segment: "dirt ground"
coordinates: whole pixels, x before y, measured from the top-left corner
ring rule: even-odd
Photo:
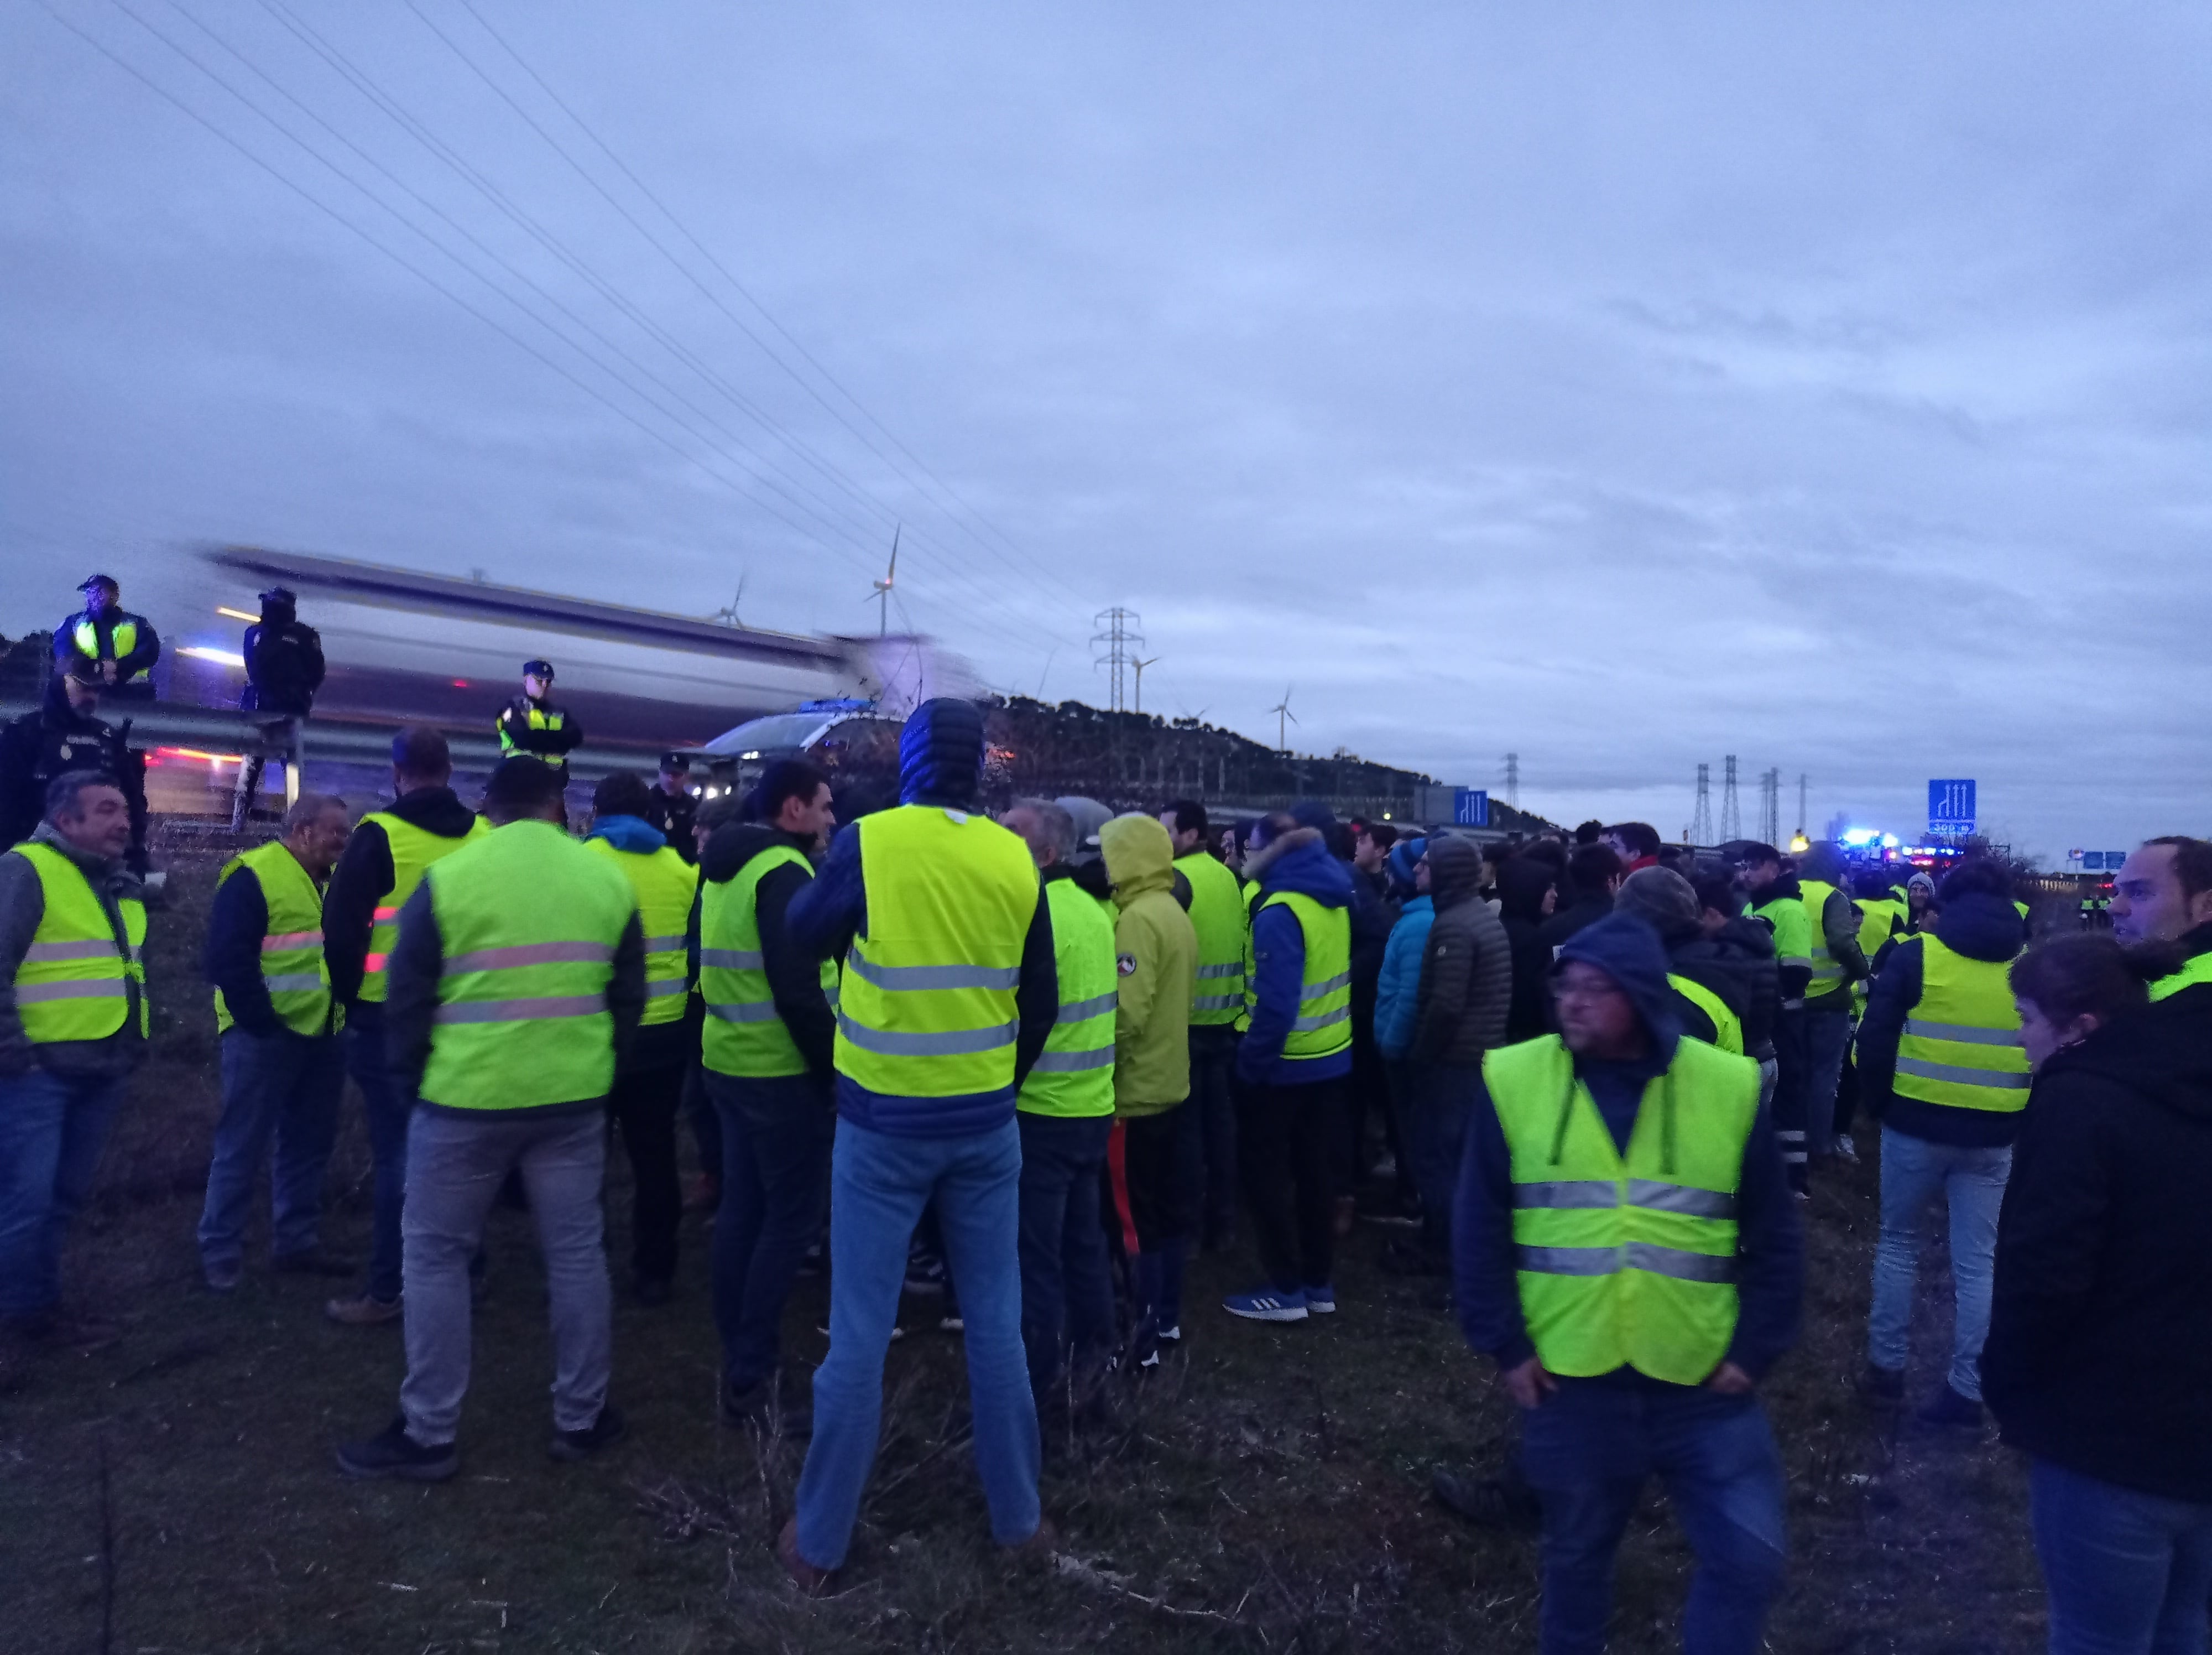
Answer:
[[[1211,1306],[1252,1270],[1246,1251],[1196,1262],[1182,1353],[1125,1392],[1120,1427],[1097,1439],[1048,1443],[1044,1502],[1064,1538],[1054,1569],[1019,1573],[993,1553],[964,1439],[961,1353],[929,1300],[911,1298],[886,1373],[886,1437],[851,1562],[835,1597],[808,1603],[785,1584],[769,1545],[788,1507],[799,1451],[718,1424],[702,1220],[688,1220],[676,1300],[650,1311],[617,1299],[615,1392],[633,1433],[592,1464],[560,1467],[546,1457],[550,1350],[527,1219],[496,1214],[459,1479],[435,1488],[348,1482],[333,1468],[331,1445],[392,1417],[402,1364],[398,1329],[340,1329],[318,1314],[330,1284],[251,1270],[236,1294],[219,1299],[199,1287],[192,1236],[215,1103],[212,1025],[193,954],[210,870],[188,867],[154,933],[157,1040],[68,1256],[72,1294],[127,1326],[120,1344],[88,1357],[46,1356],[9,1374],[0,1404],[0,1647],[11,1652],[550,1652],[1433,1651],[1533,1649],[1538,1576],[1532,1540],[1464,1526],[1427,1497],[1432,1467],[1495,1463],[1511,1414],[1436,1303],[1436,1287],[1378,1273],[1379,1232],[1355,1235],[1339,1276],[1340,1315],[1285,1329],[1238,1323]],[[1790,1474],[1792,1572],[1768,1640],[1782,1652],[2028,1652],[2042,1646],[2044,1603],[2027,1537],[2023,1467],[1993,1440],[1938,1437],[1854,1397],[1875,1214],[1872,1160],[1817,1193],[1806,1339],[1765,1387]],[[1655,1493],[1623,1549],[1613,1647],[1638,1652],[1677,1647],[1688,1552]],[[331,1243],[360,1256],[368,1239],[367,1150],[351,1106],[332,1176]],[[1911,1378],[1916,1398],[1940,1384],[1949,1311],[1935,1243]],[[801,1282],[788,1344],[809,1365],[822,1355],[820,1283]],[[626,1191],[618,1157],[609,1197],[611,1247],[626,1256]]]

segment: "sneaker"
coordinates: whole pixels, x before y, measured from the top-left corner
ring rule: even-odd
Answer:
[[[241,1283],[243,1274],[242,1261],[229,1260],[219,1263],[204,1263],[203,1279],[205,1286],[212,1292],[227,1294],[234,1292]]]
[[[548,1447],[551,1457],[557,1461],[574,1463],[589,1458],[600,1450],[626,1435],[626,1421],[619,1410],[611,1404],[604,1404],[592,1426],[576,1430],[555,1430]]]
[[[803,1594],[810,1597],[819,1596],[828,1590],[834,1579],[834,1571],[821,1568],[806,1561],[798,1549],[795,1516],[787,1521],[775,1543],[775,1555],[781,1565]]]
[[[428,1447],[417,1443],[408,1434],[404,1417],[394,1420],[381,1433],[363,1442],[341,1445],[337,1451],[337,1464],[345,1475],[357,1478],[394,1479],[427,1482],[447,1481],[457,1473],[459,1463],[457,1443]]]
[[[1438,1469],[1431,1476],[1431,1492],[1439,1504],[1455,1514],[1477,1525],[1533,1533],[1540,1526],[1540,1510],[1532,1489],[1518,1479],[1473,1478]]]
[[[904,1278],[904,1292],[924,1295],[941,1293],[945,1290],[946,1274],[944,1261],[933,1255],[910,1255]]]
[[[278,1274],[306,1275],[337,1279],[352,1276],[359,1268],[357,1263],[337,1256],[319,1246],[271,1256],[271,1270]]]
[[[1917,1411],[1916,1417],[1921,1423],[1931,1426],[1979,1428],[1983,1422],[1983,1406],[1980,1402],[1965,1397],[1948,1382],[1932,1400]]]
[[[1863,1369],[1856,1384],[1860,1395],[1869,1399],[1885,1402],[1902,1401],[1905,1392],[1905,1376],[1902,1369],[1888,1369],[1869,1361]]]
[[[1307,1311],[1313,1315],[1333,1314],[1337,1308],[1333,1286],[1325,1284],[1319,1286],[1308,1286],[1303,1291]]]
[[[1158,1342],[1162,1344],[1179,1345],[1182,1336],[1180,1326],[1176,1324],[1158,1329],[1155,1336]]]
[[[323,1310],[326,1318],[340,1325],[356,1326],[379,1325],[400,1320],[404,1313],[404,1304],[400,1299],[384,1300],[365,1293],[356,1297],[331,1299],[326,1301]]]
[[[1224,1309],[1241,1318],[1270,1322],[1293,1322],[1308,1318],[1309,1310],[1304,1293],[1295,1290],[1286,1293],[1265,1289],[1246,1293],[1228,1295],[1222,1302]]]

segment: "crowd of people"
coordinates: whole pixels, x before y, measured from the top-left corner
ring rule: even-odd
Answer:
[[[1499,1465],[1439,1469],[1437,1496],[1465,1516],[1540,1531],[1546,1652],[1603,1647],[1613,1558],[1644,1482],[1661,1478],[1698,1559],[1684,1628],[1692,1652],[1754,1651],[1784,1568],[1784,1474],[1758,1390],[1799,1330],[1812,1190],[1878,1129],[1881,1219],[1860,1387],[1875,1407],[1902,1402],[1923,1225],[1942,1198],[1956,1305],[1946,1378],[1915,1411],[1930,1431],[1997,1423],[2033,1459],[2033,1522],[2057,1651],[2203,1649],[2212,1579],[2212,1321],[2200,1283],[2212,1236],[2212,843],[2155,838],[2128,859],[2102,928],[2037,942],[2002,865],[1981,856],[1903,884],[1826,844],[1694,853],[1633,822],[1503,843],[1338,818],[1313,801],[1228,823],[1188,798],[1082,829],[1066,805],[1033,799],[986,811],[981,710],[939,699],[906,722],[898,804],[840,826],[830,777],[802,759],[775,763],[745,797],[690,801],[678,771],[605,777],[580,837],[568,831],[563,720],[537,662],[477,811],[455,794],[445,739],[412,727],[393,740],[391,802],[362,816],[312,793],[221,873],[204,946],[221,1037],[222,1100],[198,1243],[207,1289],[236,1289],[258,1177],[268,1168],[270,1269],[351,1279],[360,1267],[324,1245],[322,1189],[349,1074],[360,1092],[375,1171],[366,1275],[325,1308],[342,1324],[401,1326],[407,1359],[396,1418],[337,1449],[347,1475],[436,1482],[455,1475],[471,1361],[471,1281],[490,1208],[518,1189],[545,1258],[555,1367],[550,1452],[581,1461],[617,1440],[605,1163],[617,1135],[633,1172],[628,1291],[647,1307],[669,1302],[681,1232],[678,1129],[693,1118],[715,1202],[710,1275],[725,1422],[808,1442],[780,1561],[803,1590],[826,1591],[844,1563],[879,1442],[884,1363],[905,1291],[933,1287],[966,1348],[974,1456],[997,1544],[1033,1556],[1058,1543],[1038,1494],[1044,1433],[1107,1424],[1129,1387],[1204,1329],[1184,1290],[1191,1251],[1249,1244],[1257,1267],[1217,1313],[1280,1329],[1338,1310],[1338,1249],[1362,1221],[1398,1232],[1381,1259],[1451,1314],[1519,1409],[1519,1443]],[[128,789],[94,764],[53,776],[35,829],[0,859],[0,1323],[18,1347],[91,1346],[113,1334],[63,1303],[59,1254],[147,1037],[144,935]],[[782,1339],[794,1282],[827,1272],[829,1348],[809,1384]]]

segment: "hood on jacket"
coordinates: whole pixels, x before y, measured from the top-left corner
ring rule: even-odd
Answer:
[[[1638,870],[1625,880],[1616,897],[1614,912],[1643,919],[1668,945],[1702,934],[1702,906],[1692,886],[1678,873],[1655,866]]]
[[[1500,916],[1503,920],[1539,923],[1545,917],[1540,909],[1546,891],[1555,888],[1559,881],[1557,870],[1547,862],[1535,858],[1516,855],[1499,865],[1496,881],[1500,901]]]
[[[2199,986],[2185,989],[2166,1000],[2122,1014],[2074,1046],[2064,1048],[2047,1061],[2036,1083],[2058,1073],[2083,1073],[2104,1077],[2184,1116],[2200,1120],[2212,1119],[2212,988]]]
[[[2006,962],[2020,952],[2022,942],[2022,924],[2019,915],[2008,900],[1987,892],[1974,891],[1958,897],[1944,906],[1935,922],[1935,934],[1947,947],[1966,957],[1987,962]]]
[[[1831,840],[1812,843],[1797,859],[1799,880],[1810,879],[1844,889],[1848,888],[1848,866],[1842,848]]]
[[[641,818],[632,815],[617,813],[597,818],[585,837],[588,839],[605,839],[620,851],[647,855],[667,847],[667,836]]]
[[[1759,960],[1773,960],[1776,956],[1774,934],[1765,923],[1747,916],[1737,916],[1726,922],[1711,940]]]
[[[1270,894],[1279,891],[1304,895],[1326,906],[1346,907],[1352,902],[1352,885],[1350,867],[1330,854],[1320,829],[1304,825],[1284,833],[1263,846],[1246,864],[1245,878],[1261,883]]]
[[[961,807],[971,805],[980,787],[984,749],[984,725],[981,709],[973,702],[951,697],[935,697],[919,705],[906,721],[899,741],[901,804],[924,802]]]
[[[1394,894],[1402,900],[1409,899],[1416,894],[1415,868],[1426,849],[1428,840],[1418,838],[1401,838],[1392,847],[1385,860]]]
[[[1604,971],[1627,995],[1656,1051],[1669,1062],[1682,1031],[1668,981],[1668,959],[1658,934],[1644,920],[1615,913],[1580,929],[1559,946],[1553,970],[1571,961],[1584,963]]]
[[[1176,876],[1173,868],[1173,842],[1164,825],[1154,816],[1133,813],[1112,818],[1099,829],[1102,855],[1117,905],[1125,907],[1139,896],[1150,891],[1171,890]]]
[[[386,809],[386,812],[411,825],[445,838],[464,837],[472,830],[477,814],[466,806],[450,786],[417,788],[398,796]]]
[[[1430,842],[1426,855],[1431,871],[1431,893],[1436,911],[1440,913],[1479,897],[1484,859],[1480,849],[1472,840],[1451,836],[1440,836]]]

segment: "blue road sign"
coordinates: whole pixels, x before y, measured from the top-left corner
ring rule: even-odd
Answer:
[[[1489,801],[1486,790],[1458,788],[1454,791],[1454,822],[1455,825],[1485,827],[1489,826]]]
[[[2114,850],[2111,851],[2086,851],[2081,855],[2084,871],[2118,873],[2124,864],[2128,852]]]
[[[1930,780],[1929,784],[1929,818],[1930,833],[1941,835],[1965,835],[1972,832],[1976,820],[1976,783],[1972,779]]]

